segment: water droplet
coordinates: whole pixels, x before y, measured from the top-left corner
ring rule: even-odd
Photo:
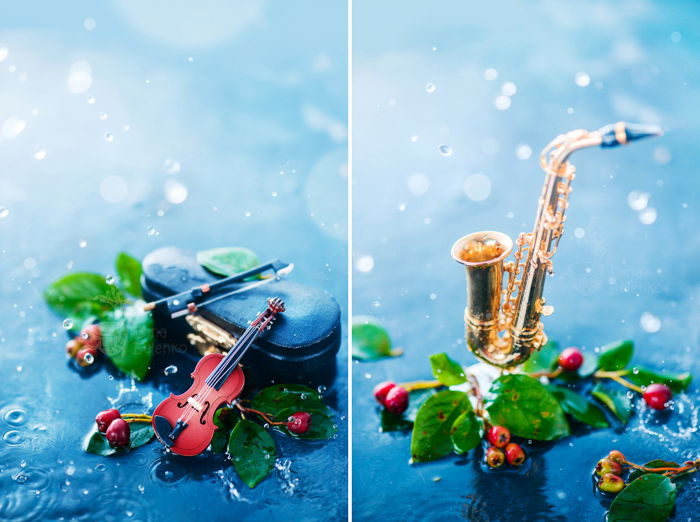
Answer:
[[[178,174],[181,170],[181,165],[178,161],[171,158],[167,158],[164,162],[164,167],[163,165],[164,171],[168,174]]]
[[[96,27],[96,22],[94,18],[88,17],[89,18],[85,18],[83,22],[83,26],[86,31],[93,31]]]
[[[420,196],[426,193],[430,186],[430,181],[427,175],[423,173],[416,173],[409,176],[407,183],[410,192],[416,196]]]
[[[575,75],[574,79],[577,86],[582,87],[587,87],[590,83],[591,80],[589,75],[587,73],[583,72],[579,72]]]
[[[72,328],[74,323],[73,322],[71,319],[65,319],[62,324],[64,329],[69,330]]]
[[[137,487],[138,491],[143,494],[145,491],[145,487],[141,484],[140,483]]]
[[[531,147],[525,144],[520,144],[516,146],[516,155],[519,159],[524,160],[526,160],[530,158],[532,154],[532,151]]]
[[[581,228],[582,227],[577,227],[574,231],[574,236],[579,239],[583,238],[585,235],[585,229]]]
[[[656,221],[657,217],[657,210],[651,207],[648,207],[640,212],[638,218],[639,216],[639,221],[643,224],[648,225],[652,224]]]
[[[661,320],[657,317],[649,312],[646,312],[641,315],[640,320],[640,324],[643,330],[649,333],[654,333],[658,332],[661,328]]]
[[[116,280],[116,278],[112,275],[107,275],[105,279],[105,281],[108,285],[112,285],[115,284]]]
[[[437,295],[436,293],[431,293],[429,296],[430,300],[436,300],[438,296]]]
[[[468,198],[473,201],[482,201],[488,198],[491,192],[491,182],[488,177],[481,173],[477,173],[468,176],[464,183],[464,191]]]
[[[426,92],[429,93],[434,93],[436,90],[436,85],[433,83],[427,83],[425,87]]]
[[[78,244],[80,248],[86,248],[88,244],[87,240],[81,239]]]
[[[99,463],[94,467],[95,471],[102,472],[106,471],[107,468],[105,464],[101,463]]]
[[[14,139],[26,129],[27,125],[26,121],[23,120],[16,117],[10,117],[5,120],[0,128],[0,132],[5,139]]]
[[[93,96],[89,96],[87,99],[87,103],[90,104],[95,104],[96,100],[97,99]]]
[[[628,204],[630,208],[637,211],[641,211],[647,207],[650,195],[647,193],[636,190],[633,190],[628,194],[627,199]]]
[[[0,206],[0,218],[4,218],[8,216],[10,212],[10,211],[8,208]]]
[[[70,66],[68,75],[66,79],[66,84],[69,91],[74,94],[82,93],[88,90],[93,82],[91,65],[84,61],[79,61],[74,63]]]
[[[360,272],[367,273],[373,270],[374,264],[374,258],[370,255],[365,255],[358,258],[355,263],[356,269]]]
[[[4,61],[7,57],[9,54],[9,50],[7,47],[3,46],[1,47],[0,48],[0,62]]]
[[[443,144],[444,145],[439,145],[438,150],[440,154],[447,157],[452,155],[453,151],[451,147]]]
[[[181,204],[187,199],[188,195],[188,190],[186,186],[178,181],[171,179],[165,182],[165,192],[166,198],[170,203],[175,204]]]
[[[320,394],[322,394],[326,392],[327,390],[326,386],[322,385],[319,385],[317,389],[317,392]]]
[[[487,81],[492,81],[498,78],[498,73],[496,69],[492,68],[488,68],[484,71],[483,76]]]
[[[510,97],[503,95],[499,95],[501,96],[497,96],[494,100],[494,105],[497,110],[507,110],[511,105],[511,101]]]
[[[517,92],[517,86],[512,82],[505,82],[501,87],[501,93],[504,95],[509,97],[515,95]]]
[[[157,229],[152,225],[149,225],[146,230],[148,236],[155,236],[159,235],[159,233]]]
[[[28,480],[29,476],[21,472],[16,474],[13,478],[16,482],[20,484],[23,484]]]
[[[653,158],[656,163],[663,165],[668,164],[671,160],[671,154],[668,148],[664,146],[657,146],[653,152]]]
[[[105,132],[104,137],[104,138],[107,142],[111,142],[114,140],[114,136],[109,132]]]
[[[639,374],[639,369],[635,367],[636,368],[632,368],[634,369],[632,370],[635,375]]]
[[[102,120],[107,120],[108,118],[108,114],[103,112],[99,114],[99,119]]]
[[[34,157],[35,159],[40,161],[46,158],[47,156],[47,151],[44,149],[39,149],[34,153]]]
[[[175,375],[178,371],[178,367],[175,365],[170,365],[165,368],[163,372],[165,376]]]

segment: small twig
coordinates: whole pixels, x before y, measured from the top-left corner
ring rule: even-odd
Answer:
[[[427,389],[431,389],[446,386],[439,381],[436,380],[432,381],[417,381],[406,383],[402,383],[398,385],[405,389],[409,392],[417,390]]]
[[[622,377],[621,375],[626,375],[626,370],[618,371],[610,371],[598,370],[592,375],[596,378],[607,378],[612,380],[628,388],[641,394],[644,394],[644,390],[640,387],[633,384]]]
[[[557,369],[551,372],[541,371],[543,372],[536,372],[528,374],[530,377],[537,378],[546,377],[550,379],[553,379],[557,377],[562,373],[563,369],[559,366]]]
[[[269,425],[286,425],[286,422],[278,422],[271,419],[268,414],[258,410],[246,407],[241,404],[238,401],[233,404],[240,410],[242,414],[247,413],[251,413],[256,414],[263,418]]]

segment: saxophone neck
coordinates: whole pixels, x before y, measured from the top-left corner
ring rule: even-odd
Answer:
[[[628,144],[634,141],[650,137],[663,135],[662,129],[656,125],[634,124],[623,122],[616,123],[607,125],[595,131],[589,131],[581,129],[572,131],[557,137],[543,150],[540,159],[542,167],[546,170],[552,170],[556,172],[564,165],[572,153],[580,149],[597,146],[604,148],[610,148]]]

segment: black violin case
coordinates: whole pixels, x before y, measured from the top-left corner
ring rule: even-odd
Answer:
[[[299,383],[315,385],[332,383],[336,373],[336,357],[341,341],[340,309],[336,300],[325,291],[280,279],[217,301],[198,309],[196,313],[238,338],[252,320],[265,309],[267,297],[279,297],[284,300],[287,309],[277,319],[271,329],[264,332],[243,358],[242,363],[247,376],[260,386],[272,383]],[[194,252],[166,246],[149,253],[143,260],[142,286],[144,299],[150,301],[164,298],[206,283],[211,283],[220,278],[198,264]],[[196,361],[202,356],[186,339],[192,329],[183,316],[172,320],[167,309],[157,308],[154,312],[156,339],[154,364],[157,358],[167,361],[171,354],[185,354]]]

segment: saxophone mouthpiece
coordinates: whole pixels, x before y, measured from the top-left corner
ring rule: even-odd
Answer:
[[[601,147],[606,148],[624,145],[630,142],[649,137],[662,136],[663,132],[660,126],[643,124],[631,124],[623,122],[608,125],[598,130],[601,136]]]

